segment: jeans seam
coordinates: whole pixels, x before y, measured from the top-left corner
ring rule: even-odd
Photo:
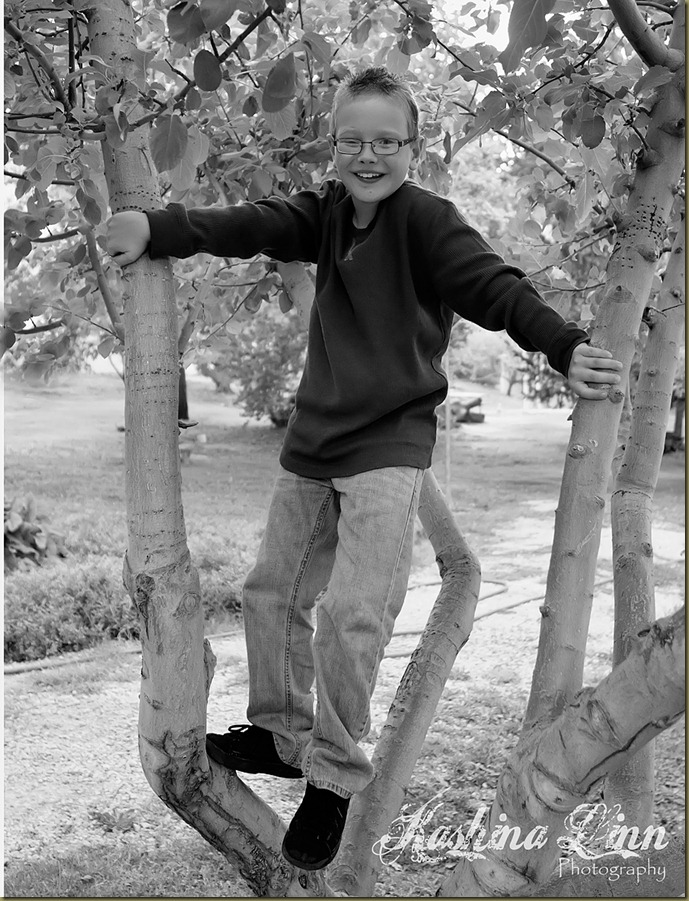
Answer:
[[[304,553],[295,579],[288,609],[285,640],[285,652],[283,666],[286,696],[286,710],[285,725],[292,734],[293,714],[293,695],[291,687],[290,672],[291,648],[292,628],[297,598],[307,566],[310,561],[315,543],[324,523],[328,508],[334,495],[334,489],[331,488],[321,504],[313,529]],[[301,739],[295,735],[296,749],[287,764],[299,758],[301,753]]]
[[[411,497],[404,528],[399,545],[393,571],[393,576],[387,592],[383,614],[387,611],[390,598],[398,572],[403,549],[408,533],[410,526],[413,521],[412,512],[417,494],[420,489],[420,485],[424,472],[423,470],[418,470],[415,479],[414,486]],[[384,635],[381,628],[381,638],[370,673],[367,678],[367,683],[369,687],[369,697],[370,695],[370,688],[373,677],[381,652],[381,645],[384,640]],[[365,726],[365,720],[359,731],[363,734]]]

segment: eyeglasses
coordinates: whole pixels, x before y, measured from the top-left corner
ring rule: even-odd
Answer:
[[[364,145],[370,145],[374,154],[384,156],[389,155],[393,155],[399,152],[400,148],[411,143],[416,139],[416,135],[406,140],[402,140],[383,138],[370,141],[364,141],[357,139],[350,138],[340,139],[334,139],[334,146],[339,153],[347,155],[358,155],[362,150]]]

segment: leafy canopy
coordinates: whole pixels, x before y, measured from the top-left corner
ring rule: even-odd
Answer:
[[[586,7],[576,0],[518,0],[492,3],[413,0],[323,0],[287,4],[284,0],[134,0],[138,35],[135,56],[141,74],[129,79],[90,52],[87,25],[91,0],[8,0],[5,5],[5,172],[15,198],[5,215],[5,253],[8,289],[4,328],[5,346],[26,349],[27,331],[57,323],[58,340],[39,363],[47,370],[69,347],[58,336],[75,332],[75,322],[95,324],[100,352],[105,356],[121,345],[119,270],[101,253],[108,201],[103,169],[103,147],[121,145],[135,129],[145,129],[164,202],[178,200],[190,205],[232,204],[316,185],[329,174],[329,113],[335,88],[347,71],[375,63],[407,74],[419,99],[427,151],[416,177],[435,191],[451,192],[453,172],[463,172],[469,143],[500,140],[499,167],[508,174],[514,218],[492,238],[499,251],[525,269],[552,303],[584,320],[590,317],[614,239],[615,221],[624,212],[634,160],[642,148],[654,92],[672,76],[669,69],[658,64],[645,71],[604,5]],[[181,348],[191,360],[249,320],[263,303],[277,297],[284,312],[293,303],[271,261],[210,263],[201,258],[175,266],[181,318]],[[650,25],[662,38],[671,24],[672,4],[661,0],[643,8]]]

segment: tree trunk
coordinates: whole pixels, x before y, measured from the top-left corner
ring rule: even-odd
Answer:
[[[685,256],[685,230],[681,222],[673,247],[656,308],[648,311],[649,332],[636,391],[632,426],[612,496],[613,556],[615,579],[615,620],[613,665],[620,663],[629,652],[633,635],[656,617],[653,575],[652,504],[663,455],[666,429],[670,411],[674,378],[683,335]],[[638,755],[609,779],[605,791],[606,802],[620,804],[628,820],[641,828],[651,825],[653,817],[654,765],[653,743],[649,743]]]
[[[298,877],[279,852],[285,828],[276,815],[232,773],[210,765],[205,753],[206,703],[215,660],[203,636],[203,620],[198,579],[189,557],[182,509],[177,419],[179,367],[176,307],[169,263],[142,258],[125,271],[125,301],[126,367],[125,402],[128,547],[125,562],[125,582],[139,612],[142,625],[142,676],[139,725],[139,746],[145,776],[158,796],[232,861],[258,894],[325,894],[322,878],[318,874]],[[117,149],[103,143],[106,176],[112,210],[159,208],[161,197],[145,133],[138,129]],[[134,60],[136,47],[132,8],[126,0],[109,0],[88,10],[91,52],[110,66],[109,78],[134,80],[143,77]]]
[[[677,721],[684,711],[685,619],[683,607],[670,617],[652,624],[639,634],[627,658],[595,688],[585,688],[552,724],[535,726],[518,746],[500,779],[496,801],[491,810],[487,827],[488,836],[505,822],[501,817],[505,812],[509,826],[519,826],[522,839],[536,827],[545,828],[546,843],[536,852],[524,847],[482,851],[485,856],[473,861],[465,858],[444,882],[438,894],[445,897],[517,896],[550,877],[561,847],[556,839],[575,835],[566,818],[598,789],[602,780],[633,757],[653,737]]]
[[[334,889],[356,897],[367,897],[373,894],[382,861],[373,852],[374,843],[384,835],[399,812],[415,765],[444,687],[458,653],[467,641],[471,632],[480,586],[480,565],[458,529],[431,470],[424,477],[420,499],[419,516],[434,549],[442,577],[442,586],[423,634],[402,678],[374,754],[375,779],[352,802],[340,852],[329,881]]]
[[[624,394],[622,387],[611,389],[606,401],[579,400],[573,414],[573,424],[558,506],[536,666],[525,721],[525,731],[541,720],[550,721],[562,711],[582,684],[585,651],[604,508]],[[623,362],[627,379],[642,316],[646,306],[666,230],[666,222],[684,163],[684,73],[676,73],[671,81],[659,90],[659,98],[652,111],[644,151],[640,153],[628,209],[618,220],[618,239],[607,270],[605,294],[600,304],[591,342],[610,350],[615,358]],[[684,7],[681,3],[676,10],[671,46],[684,47]]]

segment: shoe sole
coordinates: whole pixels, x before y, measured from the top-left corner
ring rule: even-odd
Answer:
[[[304,779],[303,773],[299,769],[283,763],[266,762],[266,764],[227,753],[217,745],[207,739],[206,744],[206,750],[209,757],[217,763],[231,770],[254,774],[264,774],[289,779]]]
[[[281,852],[283,856],[289,863],[298,868],[303,870],[314,871],[322,869],[329,865],[336,858],[340,846],[339,842],[332,854],[315,863],[306,863],[294,857],[286,850],[284,839],[283,841]]]

